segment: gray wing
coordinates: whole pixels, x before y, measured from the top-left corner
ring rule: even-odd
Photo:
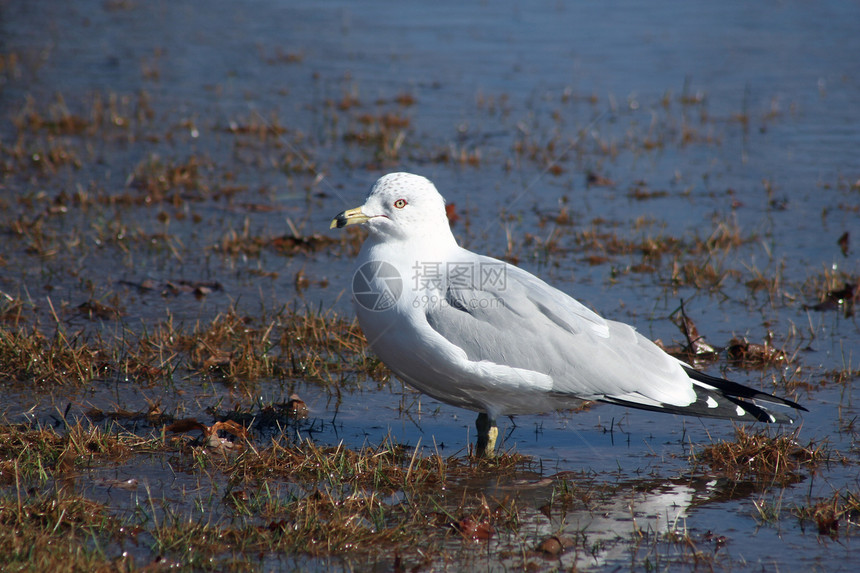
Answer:
[[[471,361],[485,361],[546,374],[553,379],[553,391],[588,399],[611,397],[646,403],[687,405],[695,399],[691,382],[678,362],[627,325],[605,320],[574,299],[523,270],[490,258],[470,254],[480,264],[505,264],[505,280],[483,281],[466,287],[449,282],[443,304],[428,307],[425,313],[427,321],[436,332],[464,351]]]

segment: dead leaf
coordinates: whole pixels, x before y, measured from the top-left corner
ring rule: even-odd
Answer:
[[[460,218],[456,211],[455,203],[449,203],[445,205],[445,210],[448,221],[453,226]]]
[[[595,186],[611,186],[615,184],[614,181],[595,172],[589,171],[586,176],[586,182],[588,187]]]
[[[685,336],[687,343],[687,352],[692,354],[697,358],[716,358],[718,354],[718,350],[706,342],[699,332],[693,321],[686,315],[682,301],[679,312],[675,313],[672,318],[673,321]]]
[[[186,433],[198,430],[202,432],[202,441],[206,447],[222,451],[229,450],[239,450],[243,449],[243,445],[239,443],[235,443],[225,438],[221,438],[218,434],[219,431],[224,431],[231,434],[236,437],[244,439],[248,438],[248,432],[245,427],[231,420],[220,422],[216,422],[211,426],[207,426],[194,419],[182,419],[164,428],[173,433]]]
[[[223,451],[235,450],[240,451],[245,447],[240,443],[233,442],[225,438],[221,438],[218,434],[219,431],[225,431],[236,437],[245,439],[249,436],[246,428],[234,421],[230,420],[221,422],[217,422],[204,430],[204,442],[207,447]]]
[[[242,438],[244,439],[248,437],[248,432],[246,428],[240,424],[232,420],[225,420],[227,421],[217,422],[205,430],[203,434],[210,435],[214,435],[223,430],[231,434],[236,437]]]
[[[309,413],[309,409],[307,405],[298,395],[294,393],[290,397],[286,405],[286,408],[288,415],[297,419],[304,419],[308,417]]]
[[[551,556],[555,556],[561,553],[566,549],[574,545],[574,541],[570,538],[563,536],[554,535],[545,539],[538,545],[537,550]]]
[[[122,312],[117,308],[106,305],[94,300],[90,300],[83,303],[77,307],[78,312],[91,320],[95,319],[110,320],[122,316]]]
[[[492,525],[487,520],[478,521],[470,517],[464,517],[453,525],[456,530],[465,538],[473,540],[488,540],[495,531]]]
[[[856,284],[846,283],[843,288],[827,292],[824,298],[824,300],[814,305],[804,305],[804,308],[819,311],[837,310],[843,307],[846,317],[853,316],[855,298],[858,298],[858,290]]]
[[[850,244],[850,235],[848,230],[841,235],[837,241],[837,243],[843,255],[847,257],[848,255]]]
[[[207,428],[205,425],[192,418],[188,418],[179,420],[167,426],[166,426],[165,430],[173,433],[186,433],[197,430],[205,432]]]
[[[761,344],[751,343],[744,339],[733,338],[730,342],[727,351],[728,357],[732,360],[740,364],[747,366],[762,366],[786,360],[786,356],[783,351],[772,347],[769,343]]]

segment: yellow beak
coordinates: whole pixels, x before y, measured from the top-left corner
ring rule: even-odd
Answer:
[[[363,213],[360,207],[348,210],[347,210],[337,215],[332,221],[330,225],[330,229],[337,228],[342,228],[349,225],[364,223],[371,218]]]

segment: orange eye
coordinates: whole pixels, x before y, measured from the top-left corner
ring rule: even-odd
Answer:
[[[407,200],[401,198],[396,200],[393,204],[396,208],[400,209],[404,208],[407,204]]]

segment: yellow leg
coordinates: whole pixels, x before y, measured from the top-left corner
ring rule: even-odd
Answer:
[[[476,421],[476,428],[478,433],[477,440],[477,456],[491,458],[495,456],[495,450],[498,437],[498,428],[494,419],[490,419],[486,413],[480,413]]]

